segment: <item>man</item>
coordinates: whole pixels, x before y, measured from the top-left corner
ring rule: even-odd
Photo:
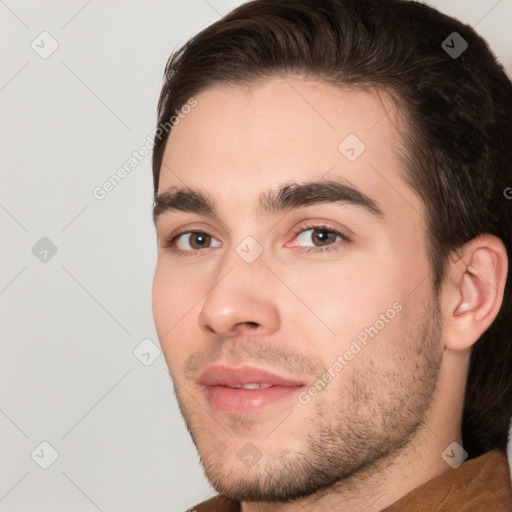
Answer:
[[[512,203],[506,192],[512,181],[512,85],[482,39],[471,28],[420,3],[397,0],[257,0],[243,5],[196,36],[170,58],[159,104],[159,125],[173,128],[157,130],[154,151],[155,219],[160,247],[152,291],[155,323],[186,425],[197,448],[207,477],[220,495],[193,508],[198,511],[465,511],[512,511],[510,475],[505,454],[512,399],[512,288],[507,274],[512,245]]]

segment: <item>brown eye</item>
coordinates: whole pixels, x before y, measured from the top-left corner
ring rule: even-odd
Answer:
[[[331,243],[335,243],[337,235],[325,229],[314,229],[313,232],[312,239],[314,243],[318,243],[318,245],[325,245]]]
[[[176,249],[177,251],[188,252],[193,252],[202,249],[212,247],[219,247],[221,244],[208,233],[196,231],[189,231],[176,236],[172,239],[168,245],[168,247]]]
[[[298,242],[307,247],[318,247],[335,244],[335,242],[343,240],[343,236],[338,232],[324,227],[319,226],[306,229],[300,232],[297,238]]]
[[[211,241],[211,236],[205,233],[196,232],[192,232],[190,237],[189,239],[189,243],[191,247],[196,249],[199,248],[203,248],[208,246],[210,241]]]

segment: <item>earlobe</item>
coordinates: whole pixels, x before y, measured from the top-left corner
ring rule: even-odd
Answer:
[[[508,262],[506,250],[500,239],[490,235],[481,235],[470,242],[465,246],[464,257],[453,265],[452,278],[448,287],[447,293],[453,306],[447,309],[448,316],[445,320],[445,347],[452,350],[465,350],[471,347],[492,323],[496,317],[501,307],[507,274]]]

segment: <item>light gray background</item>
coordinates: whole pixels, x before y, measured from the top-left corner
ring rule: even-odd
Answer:
[[[0,271],[0,511],[18,512],[65,511],[181,511],[215,494],[203,476],[195,450],[179,413],[163,357],[157,353],[158,343],[151,312],[151,281],[156,258],[156,243],[151,218],[152,195],[151,156],[146,156],[104,200],[97,200],[91,192],[107,180],[146,140],[156,124],[156,105],[169,52],[242,1],[219,0],[85,1],[0,0],[2,63],[0,67],[0,147],[1,154],[0,223],[3,243]],[[440,0],[427,2],[477,28],[510,71],[512,67],[512,0]],[[42,237],[50,238],[58,252],[43,263],[31,250]],[[42,33],[46,30],[60,46],[45,60],[31,47],[32,41],[40,53],[51,49],[51,40]],[[59,456],[47,470],[39,467],[52,461],[52,450],[41,442],[48,442]],[[134,356],[134,349],[147,340],[140,350],[142,362]]]

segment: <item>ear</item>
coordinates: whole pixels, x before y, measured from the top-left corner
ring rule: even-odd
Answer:
[[[447,271],[447,276],[442,291],[442,301],[444,312],[444,337],[445,347],[452,350],[464,350],[470,348],[491,325],[501,308],[508,269],[508,261],[506,248],[501,240],[493,235],[480,235],[463,246],[461,258],[451,263]]]

